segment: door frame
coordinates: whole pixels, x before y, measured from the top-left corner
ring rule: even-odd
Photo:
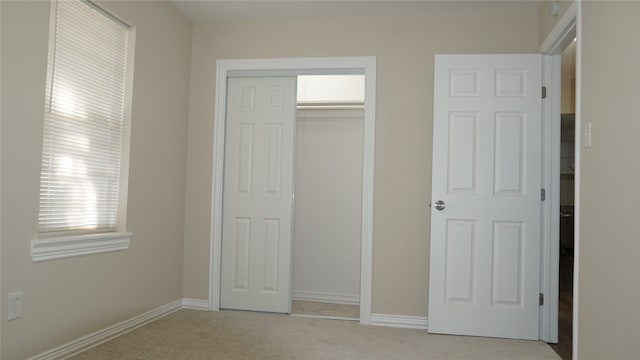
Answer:
[[[580,103],[581,15],[581,3],[577,1],[572,3],[541,45],[539,50],[543,57],[543,86],[547,87],[548,98],[543,103],[543,185],[547,190],[547,200],[543,204],[542,211],[543,215],[541,259],[540,273],[541,277],[541,293],[545,294],[544,304],[540,311],[540,324],[539,335],[541,340],[548,342],[558,342],[559,250],[559,205],[560,191],[559,187],[560,169],[559,161],[560,153],[561,73],[560,54],[573,39],[577,36],[576,53],[575,133],[580,135]],[[573,357],[577,359],[578,287],[579,236],[580,172],[580,136],[577,136],[575,146],[575,197],[574,265],[573,330]]]
[[[220,292],[222,229],[222,213],[224,166],[227,78],[235,76],[281,76],[314,75],[340,75],[365,74],[365,100],[363,130],[363,149],[361,227],[360,324],[371,324],[373,233],[374,159],[375,141],[376,69],[376,56],[364,57],[332,57],[257,59],[240,59],[218,60],[216,64],[216,75],[213,159],[209,270],[209,310],[217,312],[220,308]]]

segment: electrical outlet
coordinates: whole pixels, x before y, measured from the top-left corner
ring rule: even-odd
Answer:
[[[8,309],[8,320],[13,320],[22,317],[22,291],[20,291],[9,294]]]

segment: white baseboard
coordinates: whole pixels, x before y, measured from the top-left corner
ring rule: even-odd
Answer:
[[[297,314],[293,313],[289,315],[292,317],[312,318],[319,319],[332,320],[351,321],[358,322],[360,318],[341,317],[331,316],[317,315]]]
[[[359,296],[346,295],[326,293],[313,292],[303,291],[297,291],[293,290],[293,300],[297,300],[310,301],[332,303],[354,305],[360,305],[360,300]]]
[[[168,315],[183,308],[183,298],[129,319],[90,334],[79,338],[68,343],[30,358],[29,360],[53,360],[66,358],[75,355],[106,342],[131,331]]]
[[[208,300],[201,300],[195,299],[183,298],[182,301],[182,308],[185,309],[197,310],[208,311],[209,309],[209,304]]]
[[[403,328],[426,330],[427,328],[427,317],[404,316],[400,315],[376,314],[371,314],[371,318],[370,325]]]

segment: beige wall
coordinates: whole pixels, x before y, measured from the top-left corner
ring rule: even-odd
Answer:
[[[543,42],[569,8],[574,1],[575,0],[564,0],[558,1],[558,11],[557,15],[553,16],[550,14],[552,4],[557,1],[551,0],[545,0],[540,3],[539,9],[539,23],[538,30],[539,38],[538,38],[540,45]]]
[[[207,299],[215,66],[216,59],[272,57],[377,55],[378,62],[378,101],[376,145],[373,312],[426,317],[428,293],[429,203],[431,166],[433,55],[437,53],[477,53],[534,52],[561,16],[549,18],[546,1],[538,8],[525,4],[475,7],[434,6],[429,13],[403,17],[345,17],[196,25],[191,39],[191,22],[165,3],[109,2],[105,5],[138,28],[134,93],[128,226],[135,236],[128,251],[33,264],[29,257],[29,241],[35,236],[49,9],[48,2],[1,2],[2,89],[1,170],[2,200],[2,295],[18,290],[24,291],[23,318],[6,322],[6,307],[2,305],[2,359],[22,359],[182,297]],[[636,101],[640,95],[640,43],[635,35],[640,31],[640,3],[583,2],[582,122],[593,122],[593,147],[582,151],[579,353],[585,359],[640,357],[639,309],[640,299],[640,249],[638,243],[640,208],[637,186],[640,181],[639,144],[634,138],[640,131]],[[561,2],[561,14],[571,2]],[[614,205],[603,209],[603,199]],[[189,111],[189,127],[184,120]]]
[[[187,298],[208,299],[209,248],[212,148],[215,88],[215,65],[217,59],[377,55],[377,92],[373,272],[373,312],[399,315],[426,316],[428,300],[429,237],[430,225],[428,206],[430,199],[433,78],[434,55],[438,53],[534,53],[538,46],[538,2],[479,6],[455,4],[444,6],[434,4],[427,13],[410,16],[313,18],[194,25],[193,43],[185,236],[184,294]]]
[[[640,44],[637,35],[640,30],[640,3],[623,1],[582,1],[582,32],[577,35],[582,42],[581,97],[581,122],[584,130],[585,124],[592,123],[592,148],[581,148],[580,197],[579,274],[578,293],[578,355],[580,359],[640,359],[640,242],[638,238],[640,231],[640,197],[637,189],[640,182],[640,164],[637,160],[640,146],[636,138],[640,131],[637,102],[640,97]],[[540,7],[540,44],[546,38],[559,18],[550,18],[547,9],[551,2],[547,0]],[[569,7],[563,3],[561,10]]]
[[[574,205],[575,194],[574,179],[573,172],[567,171],[566,167],[570,166],[575,169],[575,165],[574,161],[575,157],[575,133],[572,129],[575,125],[573,121],[564,118],[561,126],[562,136],[561,134],[560,161],[561,176],[560,179],[560,205]],[[561,58],[561,114],[575,114],[575,75],[576,53],[576,41],[570,43],[562,53]]]
[[[638,188],[640,181],[640,143],[637,139],[640,132],[638,101],[640,97],[640,2],[586,1],[582,3],[582,125],[592,122],[592,147],[581,151],[581,174],[579,304],[579,359],[640,359],[640,198]]]
[[[2,1],[2,39],[2,152],[2,294],[23,290],[23,317],[17,320],[6,321],[6,308],[2,306],[2,359],[12,360],[23,359],[87,334],[178,299],[182,298],[182,283],[187,124],[192,25],[188,19],[167,3],[143,2],[105,2],[106,6],[138,29],[133,96],[128,217],[128,230],[134,233],[130,249],[125,251],[44,262],[33,264],[30,257],[30,240],[36,237],[40,160],[49,17],[49,2],[16,2]]]
[[[574,41],[568,45],[561,55],[561,114],[568,114],[575,113],[575,80],[576,48],[576,42]]]

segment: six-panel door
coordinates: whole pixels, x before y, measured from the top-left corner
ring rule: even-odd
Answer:
[[[437,55],[435,70],[430,271],[428,326],[429,332],[527,339],[538,339],[538,304],[539,282],[541,155],[541,59],[539,55]],[[444,201],[444,209],[439,210],[433,205],[439,200]]]
[[[293,199],[293,162],[296,102],[296,77],[251,77],[247,78],[228,78],[224,180],[221,291],[221,308],[290,313],[292,215]]]

